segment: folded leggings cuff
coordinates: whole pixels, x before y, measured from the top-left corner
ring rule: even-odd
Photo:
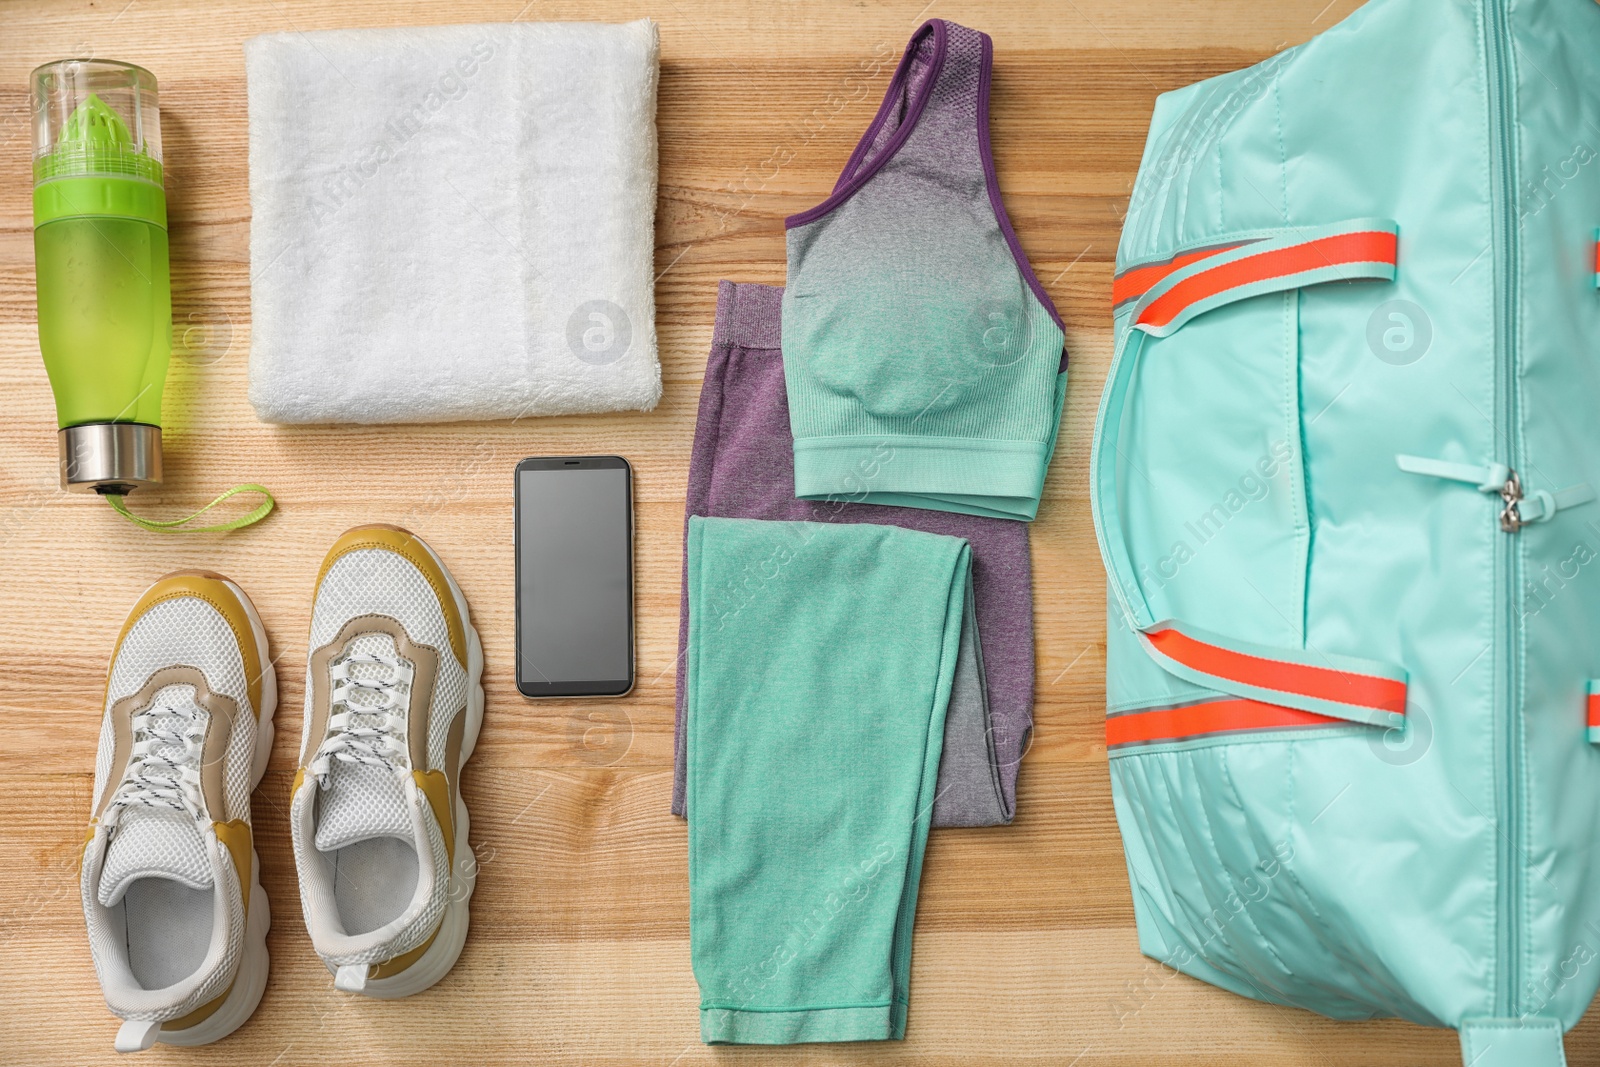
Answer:
[[[906,1005],[877,1005],[797,1008],[793,1009],[736,1009],[701,1007],[701,1035],[705,1044],[784,1044],[904,1039]]]

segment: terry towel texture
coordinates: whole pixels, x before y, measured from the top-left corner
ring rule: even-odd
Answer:
[[[707,1043],[784,1043],[886,1039],[904,1037],[914,914],[944,732],[962,641],[972,622],[969,546],[963,540],[879,525],[784,522],[693,517],[688,532],[690,635],[686,688],[691,956],[701,992],[701,1036]]]
[[[271,34],[245,42],[250,143],[252,320],[249,394],[259,416],[273,422],[436,422],[653,408],[662,392],[654,323],[653,272],[658,45],[656,25],[647,20],[620,25],[528,23]]]
[[[1009,823],[1013,815],[1018,767],[1031,729],[1034,671],[1029,533],[1025,523],[946,512],[855,503],[860,494],[816,501],[795,499],[792,448],[782,354],[779,349],[781,287],[722,282],[719,289],[715,330],[703,384],[690,466],[687,515],[883,524],[963,538],[971,544],[974,598],[988,715],[979,701],[953,703],[947,724],[933,826],[982,826]],[[678,671],[678,717],[673,813],[684,813],[685,778],[683,714],[685,670]],[[680,618],[680,654],[689,647],[687,586]]]

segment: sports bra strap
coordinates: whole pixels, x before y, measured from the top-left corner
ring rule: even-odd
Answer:
[[[930,89],[944,63],[948,46],[948,32],[942,20],[932,20],[920,27],[909,41],[877,113],[844,166],[833,190],[836,195],[868,168],[877,169],[894,151],[894,145],[908,138],[930,100]]]
[[[917,93],[919,72],[926,94],[915,129],[899,151],[905,160],[920,162],[938,172],[953,172],[971,180],[982,180],[984,161],[978,138],[979,99],[989,40],[982,32],[938,19],[932,41],[937,55],[929,55],[928,44],[913,45],[908,54],[914,53],[910,92]],[[917,59],[924,56],[929,60],[919,71]]]
[[[971,180],[981,179],[986,168],[978,133],[989,39],[981,32],[936,18],[924,24],[912,37],[887,90],[881,107],[844,167],[834,189],[835,194],[866,179],[894,155],[906,161],[925,161],[934,172],[957,173]]]

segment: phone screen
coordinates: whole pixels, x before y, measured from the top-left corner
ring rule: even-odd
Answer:
[[[517,676],[519,689],[527,696],[619,695],[632,689],[633,677],[630,468],[619,456],[523,460],[516,472]]]

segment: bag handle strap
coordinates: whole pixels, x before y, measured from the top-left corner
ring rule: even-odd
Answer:
[[[1254,296],[1334,281],[1391,280],[1395,277],[1398,251],[1398,226],[1393,220],[1364,218],[1319,227],[1293,228],[1270,236],[1250,235],[1242,243],[1222,242],[1214,253],[1193,260],[1161,277],[1134,303],[1132,327],[1158,337],[1171,335],[1190,319],[1214,308]]]
[[[1139,641],[1153,660],[1174,676],[1220,692],[1259,703],[1387,729],[1404,725],[1409,676],[1404,669],[1377,661],[1305,650],[1269,647],[1227,638],[1174,620],[1163,620],[1137,633]]]
[[[1323,282],[1361,278],[1392,280],[1395,275],[1398,225],[1392,220],[1360,218],[1323,226],[1264,231],[1213,238],[1208,247],[1217,250],[1161,277],[1129,306],[1127,326],[1122,325],[1096,420],[1091,456],[1091,506],[1096,534],[1117,601],[1134,630],[1142,630],[1157,621],[1143,597],[1122,528],[1117,471],[1124,458],[1120,445],[1127,395],[1143,350],[1150,338],[1170,335],[1195,316],[1222,305],[1256,295],[1290,290]]]
[[[1333,281],[1394,279],[1397,261],[1397,224],[1392,220],[1364,218],[1318,227],[1255,232],[1212,240],[1211,252],[1168,271],[1146,274],[1153,283],[1129,305],[1100,405],[1092,448],[1091,505],[1097,537],[1115,602],[1153,660],[1174,675],[1235,697],[1390,729],[1404,720],[1408,675],[1401,667],[1372,661],[1322,655],[1313,650],[1264,648],[1205,632],[1176,620],[1156,618],[1141,588],[1123,527],[1117,473],[1126,460],[1120,444],[1127,398],[1143,349],[1153,339],[1168,336],[1199,314],[1242,299]]]

